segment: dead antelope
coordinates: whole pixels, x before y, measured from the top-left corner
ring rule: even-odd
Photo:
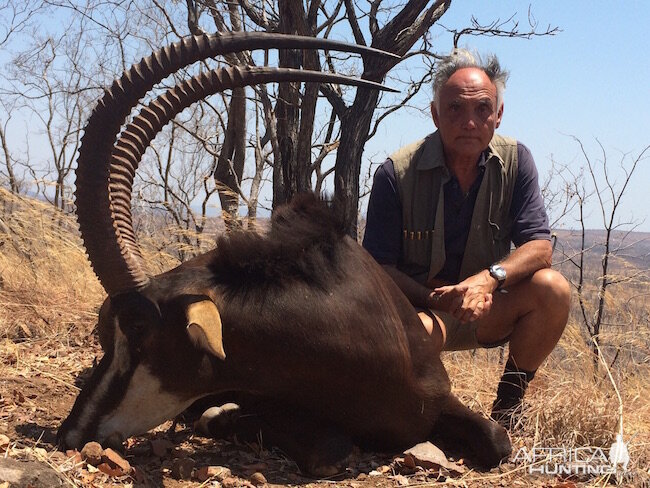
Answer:
[[[76,196],[78,220],[90,262],[109,296],[100,310],[99,337],[105,353],[58,432],[61,445],[78,448],[91,439],[113,445],[177,415],[199,398],[218,393],[238,399],[244,409],[257,412],[258,428],[266,429],[265,440],[271,439],[293,457],[304,472],[317,475],[332,474],[354,444],[369,448],[394,449],[415,445],[435,433],[458,440],[481,466],[494,466],[511,451],[506,430],[464,407],[450,392],[450,384],[438,353],[412,306],[384,271],[357,243],[347,237],[335,212],[313,195],[303,195],[274,213],[269,234],[237,233],[219,238],[217,248],[158,276],[148,277],[133,231],[130,201],[134,174],[145,150],[157,133],[181,110],[206,96],[228,88],[273,81],[338,82],[381,89],[376,83],[324,73],[282,69],[232,67],[217,69],[182,82],[151,102],[119,133],[133,107],[159,81],[196,60],[245,49],[268,48],[315,48],[338,49],[378,56],[369,49],[314,38],[254,33],[191,37],[154,53],[134,66],[109,88],[88,121],[79,155]]]

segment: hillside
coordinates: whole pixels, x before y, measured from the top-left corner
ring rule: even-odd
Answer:
[[[628,265],[641,270],[650,270],[650,233],[614,231],[611,236],[611,242],[610,251],[616,250],[617,259],[613,263],[621,268]],[[574,256],[582,247],[582,233],[578,230],[558,230],[554,232],[558,238],[556,249],[558,260],[563,256]],[[605,251],[606,232],[602,230],[585,230],[584,247],[588,252],[590,262],[595,259],[600,260]]]
[[[93,331],[104,293],[89,267],[72,216],[62,215],[44,202],[14,197],[0,188],[0,446],[5,461],[0,460],[0,473],[8,461],[33,461],[37,469],[46,469],[66,486],[80,486],[251,487],[252,474],[259,471],[270,484],[346,488],[413,486],[455,486],[490,487],[516,486],[551,487],[603,486],[615,483],[612,475],[557,476],[534,471],[540,462],[515,456],[537,448],[590,449],[609,449],[616,432],[619,404],[613,387],[602,365],[595,374],[589,345],[577,306],[558,348],[540,370],[530,388],[523,417],[512,434],[513,458],[488,473],[471,469],[456,475],[442,469],[411,466],[400,453],[358,453],[342,475],[330,480],[314,480],[301,476],[295,465],[276,450],[269,450],[262,440],[253,445],[206,439],[193,433],[191,421],[179,419],[126,442],[124,455],[133,470],[99,470],[78,458],[78,453],[59,453],[55,446],[55,432],[68,412],[95,359],[103,355]],[[647,302],[650,286],[642,273],[636,273],[634,282],[613,286],[607,298],[608,318],[601,341],[622,399],[624,430],[631,460],[624,486],[647,487],[650,483],[650,307]],[[500,349],[446,353],[443,358],[457,396],[475,411],[489,414],[505,351]],[[144,254],[150,270],[157,273],[178,264],[178,253],[193,254],[196,235],[179,243],[171,229],[159,234],[158,225],[140,227]],[[616,265],[619,273],[647,260],[648,235],[639,235],[628,256]],[[199,470],[208,466],[227,466],[232,474],[199,481]],[[575,236],[561,231],[558,247],[567,254],[576,248]],[[195,475],[178,478],[178,465],[192,461]],[[598,270],[589,270],[587,289],[592,299]],[[587,262],[590,266],[600,260],[598,245],[591,248]],[[598,243],[601,234],[589,232],[589,242]],[[207,236],[197,241],[205,249],[213,239]]]

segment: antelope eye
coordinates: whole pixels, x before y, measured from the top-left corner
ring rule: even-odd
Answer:
[[[121,327],[124,333],[129,334],[135,334],[144,332],[148,327],[147,321],[141,320],[132,320],[124,323]]]

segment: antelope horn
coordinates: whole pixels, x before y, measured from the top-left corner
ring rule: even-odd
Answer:
[[[385,89],[379,84],[332,74],[297,70],[258,68],[241,69],[235,68],[219,69],[193,77],[168,91],[142,110],[115,144],[115,139],[131,110],[152,87],[166,77],[184,67],[199,60],[237,51],[268,48],[327,49],[369,54],[393,55],[372,48],[316,38],[260,33],[233,33],[225,35],[217,34],[190,37],[157,51],[133,66],[104,93],[87,122],[79,151],[75,197],[79,225],[84,244],[94,270],[108,294],[112,296],[124,291],[145,286],[148,280],[132,226],[131,205],[131,192],[134,175],[143,153],[153,138],[179,111],[206,96],[224,89],[271,81],[329,81]]]

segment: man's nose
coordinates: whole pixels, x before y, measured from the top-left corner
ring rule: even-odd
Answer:
[[[469,116],[465,118],[462,128],[468,130],[472,130],[476,129],[477,125],[473,117]]]

